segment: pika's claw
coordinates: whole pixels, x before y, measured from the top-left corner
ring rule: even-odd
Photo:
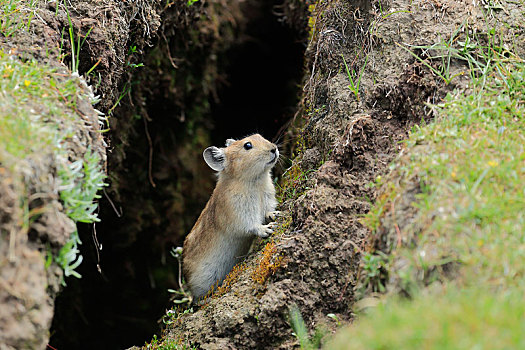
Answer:
[[[266,238],[273,233],[274,227],[276,226],[272,225],[275,223],[271,223],[266,225],[262,225],[256,230],[254,230],[256,235],[262,238]]]
[[[269,221],[276,221],[276,219],[282,215],[282,212],[280,211],[270,211],[272,212],[268,212],[266,216]]]

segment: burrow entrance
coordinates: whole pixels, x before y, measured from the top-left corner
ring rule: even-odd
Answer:
[[[133,85],[132,99],[124,99],[112,122],[111,151],[108,156],[109,187],[100,202],[100,224],[79,226],[84,261],[78,269],[82,279],[66,278],[67,286],[56,300],[55,315],[51,330],[50,345],[58,349],[116,349],[143,344],[160,331],[159,320],[170,305],[168,288],[177,289],[177,261],[168,253],[173,247],[180,246],[209,197],[214,185],[214,176],[201,159],[202,150],[211,144],[222,145],[226,138],[241,137],[257,131],[270,140],[277,140],[280,131],[294,115],[302,74],[304,47],[297,35],[273,13],[277,2],[255,1],[244,4],[242,11],[245,21],[242,31],[237,34],[233,44],[216,56],[216,75],[209,75],[209,62],[203,49],[188,46],[185,36],[173,35],[152,48],[144,62],[147,72],[139,73],[130,80]],[[176,56],[176,70],[160,48],[163,42]],[[203,87],[203,81],[208,81],[211,91],[205,99],[197,90]],[[93,242],[94,230],[103,250],[97,251]],[[187,90],[181,91],[180,86],[186,86]],[[101,273],[96,269],[100,262]]]

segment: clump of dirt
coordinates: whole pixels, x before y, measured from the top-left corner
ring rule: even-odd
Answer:
[[[107,1],[102,5],[89,0],[68,2],[53,1],[49,2],[39,10],[39,16],[44,23],[42,40],[45,47],[54,49],[61,48],[60,54],[65,54],[64,62],[70,65],[72,58],[70,28],[74,34],[75,49],[78,49],[78,38],[85,41],[81,47],[77,59],[79,72],[81,76],[94,67],[93,73],[88,76],[88,80],[94,87],[96,94],[100,96],[101,100],[97,108],[107,113],[119,97],[121,86],[126,73],[130,70],[130,64],[135,63],[130,55],[140,56],[156,35],[161,23],[161,14],[165,3],[161,1]],[[129,50],[134,47],[133,53]]]
[[[388,165],[403,147],[400,141],[406,138],[412,126],[424,120],[432,120],[433,112],[425,103],[437,103],[453,88],[467,88],[460,72],[465,71],[465,61],[453,58],[445,68],[442,61],[428,59],[432,55],[440,51],[420,48],[454,40],[459,32],[479,33],[483,27],[478,9],[469,3],[416,1],[363,1],[352,3],[334,0],[316,2],[310,9],[311,40],[306,51],[307,65],[303,98],[299,115],[305,123],[298,144],[299,154],[294,160],[294,174],[303,179],[303,190],[281,206],[290,209],[292,223],[286,231],[275,236],[275,255],[283,257],[281,266],[263,287],[257,285],[249,276],[261,260],[260,253],[254,253],[245,263],[246,272],[229,286],[229,292],[209,299],[206,305],[192,313],[181,314],[167,329],[166,340],[194,345],[204,349],[245,348],[292,348],[296,346],[288,320],[289,306],[297,304],[310,331],[323,324],[333,328],[335,322],[326,314],[335,314],[340,321],[350,320],[360,268],[360,254],[367,249],[370,233],[359,220],[370,208],[377,195],[373,183],[377,177],[388,172]],[[521,31],[519,25],[509,33],[509,38]]]

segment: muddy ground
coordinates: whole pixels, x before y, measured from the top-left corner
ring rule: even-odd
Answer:
[[[53,216],[63,217],[60,201],[50,184],[30,176],[26,193],[12,186],[9,173],[0,172],[0,222],[2,229],[0,291],[0,349],[45,348],[48,343],[57,348],[77,347],[79,339],[85,347],[112,348],[131,345],[158,331],[156,325],[136,326],[146,319],[159,318],[158,311],[168,306],[166,288],[177,288],[177,265],[167,252],[181,241],[213,187],[213,178],[198,177],[207,170],[200,160],[200,151],[241,122],[246,109],[231,120],[209,119],[213,112],[225,108],[221,100],[236,106],[235,95],[221,94],[221,86],[228,85],[226,52],[236,44],[252,42],[244,36],[259,5],[244,10],[239,2],[223,1],[176,2],[108,1],[81,1],[40,3],[30,29],[0,40],[3,50],[16,48],[20,58],[30,56],[59,68],[69,77],[70,47],[63,34],[71,26],[87,38],[80,55],[79,75],[97,67],[85,78],[102,101],[94,107],[109,116],[110,132],[101,136],[100,130],[83,126],[78,129],[80,144],[71,144],[71,160],[82,158],[88,145],[100,153],[108,172],[110,186],[101,202],[99,234],[108,245],[101,258],[92,242],[92,227],[79,227],[86,259],[80,271],[99,279],[69,280],[51,328],[62,271],[54,264],[46,270],[43,263],[47,245],[55,254],[71,235],[73,222],[42,215],[25,231],[20,229],[19,197],[39,193],[55,193],[38,204],[52,209]],[[304,44],[305,69],[298,108],[264,109],[248,127],[260,132],[269,123],[268,138],[285,133],[284,151],[289,153],[293,166],[281,176],[282,208],[287,213],[270,246],[262,241],[226,288],[186,314],[172,318],[164,333],[165,339],[209,349],[264,348],[297,348],[288,318],[290,306],[297,305],[311,331],[321,325],[334,330],[339,322],[351,321],[356,284],[359,278],[360,254],[370,242],[369,231],[359,222],[377,196],[371,182],[385,174],[412,126],[434,117],[427,103],[436,103],[454,88],[468,89],[461,73],[468,69],[462,60],[453,59],[445,71],[440,60],[427,60],[438,51],[411,47],[465,41],[467,35],[481,42],[489,40],[492,27],[502,33],[501,43],[519,55],[524,55],[521,5],[509,3],[502,8],[466,1],[324,1],[286,1],[273,8],[274,15],[296,34],[289,39]],[[8,232],[17,232],[17,261],[9,260]],[[32,171],[57,176],[52,162],[36,163]],[[81,114],[97,119],[93,106],[87,104]],[[120,310],[102,306],[105,301],[115,305],[120,297]],[[295,111],[295,118],[288,128],[279,129]],[[293,73],[287,80],[275,78],[278,84],[294,83]],[[102,341],[92,344],[93,336],[93,329]],[[137,292],[145,285],[154,293]],[[234,129],[241,134],[251,130]],[[98,263],[103,273],[95,272]]]

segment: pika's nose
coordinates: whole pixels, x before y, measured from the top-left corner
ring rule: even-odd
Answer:
[[[275,154],[277,150],[276,146],[275,149],[274,147],[271,151],[271,153],[274,153]]]

